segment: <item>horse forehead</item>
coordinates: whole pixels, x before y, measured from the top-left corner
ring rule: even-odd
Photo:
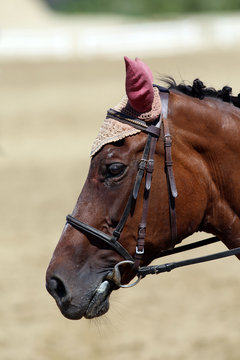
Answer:
[[[132,155],[135,151],[134,143],[135,139],[134,140],[133,136],[130,142],[129,139],[125,139],[124,144],[120,146],[118,146],[114,143],[105,145],[103,149],[99,152],[98,156],[96,156],[96,160],[97,162],[100,160],[104,159],[109,160],[113,159],[126,160],[131,153]]]
[[[106,159],[111,159],[115,157],[117,154],[118,156],[121,155],[121,151],[120,150],[115,148],[111,146],[107,146],[109,147],[106,147],[105,155]]]

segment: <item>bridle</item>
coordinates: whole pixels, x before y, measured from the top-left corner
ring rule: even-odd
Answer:
[[[162,251],[158,257],[161,257],[188,250],[213,243],[219,241],[218,237],[213,237],[191,244],[173,248],[177,240],[177,228],[175,204],[175,198],[178,196],[173,171],[173,165],[171,151],[172,141],[168,125],[167,117],[168,113],[168,104],[169,90],[154,84],[158,88],[162,106],[160,117],[150,124],[136,118],[130,117],[118,111],[111,109],[107,112],[107,117],[130,125],[147,134],[147,138],[142,157],[139,163],[135,182],[122,215],[119,222],[111,236],[69,215],[66,218],[67,223],[84,234],[91,235],[107,244],[123,257],[124,260],[116,264],[112,272],[107,275],[107,279],[113,281],[118,287],[130,287],[135,285],[145,276],[151,274],[158,274],[164,272],[168,272],[176,268],[217,259],[238,254],[240,253],[240,247],[215,254],[200,257],[176,262],[153,266],[139,267],[143,257],[146,231],[150,189],[151,189],[152,176],[154,169],[154,157],[156,146],[158,140],[162,129],[164,138],[165,160],[165,170],[167,182],[169,203],[169,212],[171,236],[171,250]],[[137,200],[144,173],[145,175],[145,184],[143,200],[143,205],[141,221],[138,228],[138,235],[136,249],[134,257],[123,247],[119,241],[120,237],[132,208],[133,203]],[[121,285],[121,274],[119,268],[125,264],[130,264],[138,277],[137,281],[129,285]]]

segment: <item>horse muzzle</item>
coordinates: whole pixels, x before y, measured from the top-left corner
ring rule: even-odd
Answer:
[[[75,320],[80,319],[84,317],[88,319],[101,316],[107,312],[109,308],[109,297],[112,291],[115,286],[113,282],[106,279],[102,279],[101,282],[96,285],[89,285],[89,288],[86,292],[79,289],[81,288],[77,286],[72,287],[72,284],[66,284],[66,280],[65,283],[60,276],[52,276],[51,278],[47,277],[46,287],[48,291],[52,296],[55,300],[57,305],[61,312],[66,318]],[[73,293],[71,291],[72,288],[78,288],[79,290]]]

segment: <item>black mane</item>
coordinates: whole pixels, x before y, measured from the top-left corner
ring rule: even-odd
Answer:
[[[236,96],[232,96],[232,88],[228,86],[224,86],[221,90],[217,90],[211,87],[206,87],[201,80],[197,79],[194,80],[192,85],[187,85],[183,82],[177,85],[174,79],[170,77],[168,77],[163,79],[164,83],[168,85],[169,90],[176,90],[181,92],[189,96],[201,99],[205,99],[203,98],[208,97],[218,98],[225,102],[231,103],[235,106],[240,108],[240,93]]]

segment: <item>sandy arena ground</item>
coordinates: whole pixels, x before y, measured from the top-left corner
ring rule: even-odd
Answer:
[[[112,297],[110,311],[105,317],[92,321],[71,321],[63,318],[52,299],[45,290],[45,271],[65,221],[65,215],[71,212],[88,171],[91,144],[104,117],[107,108],[116,104],[124,91],[124,66],[122,60],[118,62],[106,62],[10,63],[0,63],[0,106],[1,226],[1,244],[0,254],[1,272],[0,285],[1,295],[0,318],[1,325],[0,340],[0,358],[4,360],[126,360],[130,359],[147,360],[240,360],[240,341],[240,263],[234,258],[174,271],[169,274],[147,278],[135,288],[116,292]],[[175,76],[178,81],[182,79],[192,80],[198,76],[210,86],[219,87],[229,83],[236,93],[240,90],[239,73],[240,51],[230,53],[206,54],[146,60],[155,75],[164,74]],[[224,245],[211,246],[209,250],[224,250]],[[206,253],[206,250],[194,251],[190,255]]]

